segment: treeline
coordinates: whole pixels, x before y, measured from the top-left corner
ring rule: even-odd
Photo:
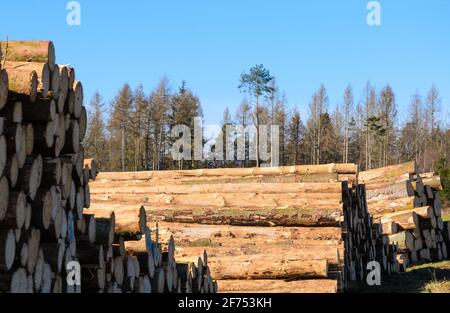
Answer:
[[[367,81],[363,91],[355,92],[350,85],[345,89],[338,104],[331,107],[325,86],[321,85],[312,96],[308,106],[309,116],[301,116],[297,108],[289,108],[286,95],[282,93],[276,81],[261,64],[241,76],[239,88],[246,96],[234,113],[225,108],[222,124],[223,130],[228,125],[240,126],[279,125],[280,150],[279,165],[316,164],[335,162],[356,163],[363,170],[416,159],[422,171],[440,170],[444,175],[450,160],[450,131],[442,122],[442,101],[437,88],[433,85],[426,94],[422,95],[417,92],[411,96],[407,117],[400,117],[394,90],[389,84],[378,90]],[[175,125],[185,125],[194,130],[194,118],[203,116],[200,100],[184,81],[174,93],[169,86],[169,80],[164,77],[149,95],[144,94],[143,85],[133,89],[127,84],[122,87],[107,108],[100,94],[96,93],[89,106],[89,128],[85,143],[87,156],[96,158],[101,169],[105,171],[129,171],[183,169],[214,167],[249,167],[270,163],[251,159],[247,150],[244,160],[227,161],[222,159],[198,161],[177,161],[172,159],[170,148],[174,140],[169,134]],[[224,147],[230,140],[234,146],[238,137],[223,135]],[[218,138],[206,138],[204,144],[208,140],[213,148]]]

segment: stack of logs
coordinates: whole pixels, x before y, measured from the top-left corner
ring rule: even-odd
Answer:
[[[82,142],[86,133],[86,110],[83,104],[83,90],[81,82],[75,80],[75,72],[73,68],[55,63],[55,50],[51,41],[10,41],[0,43],[0,259],[0,292],[25,293],[131,292],[200,291],[214,292],[216,288],[210,276],[206,259],[196,266],[189,265],[185,268],[174,261],[174,239],[170,240],[166,248],[156,240],[152,242],[145,212],[129,217],[124,224],[112,214],[98,217],[84,208],[90,208],[90,195],[89,180],[95,180],[97,172],[94,160],[85,160]],[[146,254],[130,255],[125,251],[125,241],[140,239],[146,233]],[[81,268],[81,287],[75,278],[73,284],[69,284],[67,278],[72,271],[77,269],[77,263]],[[186,284],[190,277],[203,280],[200,287]]]
[[[377,253],[377,259],[383,266],[383,270],[388,274],[396,273],[404,271],[411,265],[420,264],[448,259],[448,252],[450,233],[449,223],[442,220],[442,203],[438,192],[444,190],[440,178],[433,173],[419,174],[416,168],[415,161],[359,173],[359,182],[366,184],[369,210],[374,217],[377,227],[377,231],[380,235]]]
[[[91,188],[92,201],[91,208],[95,212],[113,208],[116,214],[134,215],[141,205],[145,206],[150,222],[159,222],[161,235],[167,240],[172,234],[181,240],[176,249],[177,259],[188,263],[194,261],[193,257],[206,250],[212,276],[218,280],[219,292],[334,292],[345,290],[350,282],[364,278],[366,264],[376,258],[376,237],[365,199],[365,186],[356,184],[357,168],[355,164],[330,164],[326,165],[282,167],[276,168],[224,169],[127,173],[101,173]]]

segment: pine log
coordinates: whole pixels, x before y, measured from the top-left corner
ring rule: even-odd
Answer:
[[[376,169],[362,172],[359,173],[359,182],[363,183],[368,185],[373,183],[388,182],[394,182],[403,181],[409,179],[409,175],[417,173],[417,167],[415,162],[410,162]]]
[[[7,141],[7,149],[8,155],[14,154],[14,153],[18,154],[21,150],[24,143],[22,142],[23,136],[22,132],[23,130],[20,124],[15,123],[5,129],[5,138]]]
[[[21,192],[14,191],[9,193],[9,197],[7,210],[3,220],[0,223],[0,229],[20,229],[24,226],[25,220],[27,202],[26,201],[26,197],[25,193]]]
[[[28,72],[34,71],[37,73],[38,79],[38,90],[44,98],[46,98],[50,89],[50,70],[48,64],[43,63],[27,62],[14,62],[9,61],[5,62],[5,68],[19,68],[24,71],[30,71]]]
[[[26,124],[25,124],[22,126],[24,135],[25,135],[25,150],[26,156],[31,156],[34,150],[34,128],[32,124],[30,123]]]
[[[329,174],[337,173],[336,164],[327,164],[325,165],[309,165],[293,166],[270,168],[250,168],[244,169],[240,168],[228,169],[206,169],[196,170],[174,171],[161,171],[149,172],[127,173],[105,173],[103,178],[107,179],[126,180],[133,179],[142,180],[154,178],[164,179],[171,178],[193,178],[198,177],[202,178],[209,177],[215,178],[220,177],[246,177],[269,176],[282,176],[291,174],[302,175]],[[355,172],[356,170],[356,165],[351,165]]]
[[[8,75],[6,71],[2,69],[0,69],[0,111],[6,105],[8,97],[9,86],[9,82]]]
[[[329,267],[331,271],[340,271],[340,264],[344,262],[344,259],[338,259],[338,255],[344,256],[344,245],[332,244],[324,244],[319,242],[315,243],[302,244],[301,242],[296,242],[295,244],[278,246],[271,244],[259,244],[254,246],[246,245],[239,245],[237,242],[235,246],[205,247],[177,247],[175,255],[176,262],[185,262],[194,261],[196,256],[202,254],[205,249],[208,253],[208,259],[212,262],[223,257],[265,255],[283,255],[287,249],[292,249],[292,252],[288,255],[287,259],[292,258],[305,261],[314,260],[327,260]],[[130,244],[126,243],[128,250]]]
[[[300,278],[328,278],[328,264],[326,260],[298,260],[289,256],[269,255],[253,255],[251,256],[242,256],[222,257],[214,261],[210,260],[211,276],[217,279],[277,279]]]
[[[221,293],[295,293],[337,293],[338,289],[337,282],[336,280],[319,280],[308,280],[292,281],[288,282],[280,280],[218,280],[218,292]]]
[[[49,122],[41,124],[34,124],[34,128],[35,132],[34,137],[35,141],[34,145],[36,148],[37,152],[44,151],[49,148],[51,148],[54,144],[55,140],[54,135],[55,137],[55,122],[53,121],[49,121]]]
[[[8,178],[9,184],[11,188],[15,188],[16,185],[18,180],[18,175],[19,171],[17,157],[14,153],[14,155],[10,155],[7,160],[5,171],[5,176]]]
[[[53,69],[51,71],[50,88],[52,96],[54,99],[58,99],[60,90],[60,83],[61,79],[60,76],[60,72],[59,65],[57,64],[55,64]]]
[[[411,210],[415,207],[416,202],[414,197],[408,197],[404,198],[379,200],[372,199],[368,201],[368,208],[370,213],[376,215],[387,213],[395,213],[395,212]]]
[[[82,106],[79,119],[80,135],[80,141],[82,142],[85,138],[87,130],[87,127],[88,121],[86,108],[83,106]]]
[[[11,270],[12,266],[13,266],[16,252],[16,241],[14,231],[10,230],[0,230],[0,271],[7,271]]]
[[[277,194],[294,193],[301,195],[306,194],[312,194],[312,198],[324,193],[330,194],[332,198],[341,198],[342,191],[342,187],[341,183],[279,183],[257,184],[252,183],[248,184],[220,184],[188,185],[184,186],[178,185],[166,185],[156,186],[149,184],[146,186],[130,186],[125,181],[120,188],[116,187],[109,187],[98,180],[95,182],[91,183],[92,190],[92,194],[132,194],[173,194],[175,195],[182,194],[224,193],[240,193],[244,190],[249,193]],[[85,161],[85,166],[91,167],[88,162],[92,163],[92,159]]]
[[[7,161],[7,151],[6,140],[4,136],[2,135],[0,135],[0,177],[3,176],[5,169]]]
[[[66,133],[65,142],[62,152],[64,154],[77,154],[80,148],[79,126],[77,121],[75,120],[71,120],[69,128]]]
[[[23,121],[27,122],[38,123],[46,123],[55,120],[56,116],[56,102],[52,99],[39,99],[34,103],[29,103],[23,102],[22,107]]]
[[[52,211],[59,205],[56,203],[54,203],[54,199],[50,190],[48,189],[38,189],[35,199],[31,204],[32,210],[32,222],[35,227],[42,230],[47,230],[50,226],[52,218]]]
[[[91,194],[91,201],[98,203],[129,204],[144,205],[154,207],[164,207],[171,208],[208,210],[232,208],[238,209],[249,208],[260,208],[261,210],[272,209],[283,209],[288,210],[292,208],[310,210],[320,210],[320,209],[338,212],[342,210],[342,194],[327,194],[327,197],[323,197],[322,194],[297,194],[293,193],[283,194],[272,193],[266,194],[243,192],[235,193],[218,193],[178,194],[174,195],[168,194],[120,194],[113,193]]]
[[[72,87],[69,91],[69,107],[73,109],[69,112],[73,114],[76,119],[79,119],[80,117],[81,112],[83,104],[83,87],[81,82],[79,81],[75,81],[72,86]]]
[[[42,176],[46,178],[42,180],[41,187],[49,187],[53,186],[60,185],[61,181],[62,171],[62,167],[61,162],[59,158],[54,158],[56,159],[44,159],[43,162]]]
[[[76,72],[74,68],[68,66],[67,68],[68,72],[69,82],[69,90],[74,85],[76,78]]]
[[[9,195],[10,191],[8,182],[7,178],[4,176],[0,178],[0,222],[4,220],[6,216],[9,204]]]
[[[38,189],[41,184],[43,167],[43,160],[41,156],[42,155],[38,155],[34,158],[30,157],[25,164],[23,168],[20,172],[19,178],[17,184],[18,188],[24,191],[28,197],[32,200],[34,200],[36,193]]]
[[[6,60],[25,62],[31,62],[48,63],[50,71],[54,71],[55,59],[56,61],[54,44],[50,41],[2,41],[0,44],[2,50],[3,56]]]
[[[66,250],[65,243],[63,240],[59,240],[59,242],[55,243],[45,243],[41,244],[41,248],[44,254],[46,262],[51,266],[53,272],[59,274],[62,272],[63,268],[63,264],[65,252]]]
[[[68,96],[69,90],[69,84],[68,67],[63,65],[59,65],[60,75],[60,89],[57,101],[57,109],[58,113],[62,113],[64,109],[64,105]]]
[[[30,68],[24,68],[19,64],[8,64],[5,68],[8,74],[9,81],[9,85],[8,87],[10,91],[9,97],[13,100],[22,100],[26,101],[35,102],[38,94],[38,75],[36,71]]]
[[[39,251],[41,234],[39,230],[32,228],[27,235],[28,236],[27,243],[29,251],[28,258],[27,270],[29,273],[33,273],[39,256]]]
[[[325,208],[311,206],[310,208],[304,207],[266,209],[245,207],[241,208],[187,208],[168,206],[146,207],[149,222],[163,221],[168,222],[197,224],[218,225],[251,226],[277,226],[300,227],[304,226],[311,227],[338,227],[341,223],[343,209],[333,208],[328,209],[323,205]],[[111,202],[105,203],[99,203],[93,200],[91,204],[91,209],[96,210],[129,208],[133,208],[133,205],[112,204]]]
[[[1,115],[4,116],[5,120],[7,123],[7,125],[11,125],[13,123],[21,123],[23,118],[22,111],[22,102],[20,101],[10,101],[12,102],[8,102],[1,112]]]

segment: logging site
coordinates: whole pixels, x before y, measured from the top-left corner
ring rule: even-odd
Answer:
[[[2,4],[2,10],[16,13],[0,18],[0,294],[159,294],[177,295],[185,306],[199,297],[263,295],[288,294],[437,293],[450,293],[450,143],[448,62],[434,61],[449,55],[450,46],[442,44],[442,51],[405,51],[410,32],[430,41],[449,35],[445,32],[428,34],[425,26],[407,32],[386,17],[386,27],[378,21],[377,1],[370,2],[362,18],[350,2],[338,7],[347,25],[333,17],[338,14],[326,11],[320,20],[316,4],[307,4],[307,13],[298,6],[302,1],[285,1],[283,9],[273,3],[262,6],[230,0],[230,4],[153,4],[138,4],[140,9],[131,11],[122,3],[101,8],[97,2],[69,1],[62,25],[48,22],[56,18],[48,3],[22,14],[15,3]],[[398,43],[379,35],[399,28]],[[354,46],[341,43],[346,40],[341,33],[358,39]],[[365,64],[373,55],[383,54],[389,45],[390,54]],[[396,4],[384,4],[388,12],[402,9]],[[361,33],[352,33],[355,23],[364,23]],[[430,53],[426,64],[419,63],[420,54]],[[327,23],[327,33],[321,30],[316,20]],[[414,12],[426,11],[427,6],[417,4]],[[20,25],[30,17],[35,27]],[[411,61],[418,62],[415,71],[408,72]],[[202,21],[191,20],[196,14],[204,16]],[[112,22],[105,16],[122,16]],[[105,10],[93,17],[93,10]],[[367,78],[382,87],[377,89]],[[355,22],[350,15],[361,17]]]

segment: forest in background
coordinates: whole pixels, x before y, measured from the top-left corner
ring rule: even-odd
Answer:
[[[238,88],[243,92],[243,99],[235,113],[225,107],[221,125],[224,130],[227,125],[241,126],[278,125],[280,132],[280,165],[343,163],[356,163],[363,170],[414,160],[422,172],[437,171],[442,177],[446,186],[450,184],[450,129],[442,120],[442,99],[436,86],[432,85],[426,94],[413,93],[408,106],[408,115],[400,120],[394,88],[388,84],[377,90],[369,81],[362,91],[355,91],[350,84],[342,93],[342,99],[331,109],[325,85],[321,85],[311,97],[308,107],[308,116],[301,116],[297,108],[288,107],[287,97],[277,84],[276,80],[263,65],[257,65],[241,75]],[[185,125],[194,130],[194,118],[203,116],[200,98],[184,82],[173,92],[167,78],[163,78],[150,94],[146,96],[142,84],[134,88],[125,83],[107,107],[98,91],[89,103],[89,127],[84,143],[86,156],[96,158],[101,171],[132,171],[232,167],[249,167],[260,166],[259,158],[251,161],[246,150],[246,159],[230,161],[209,159],[202,161],[188,161],[180,162],[172,159],[170,148],[174,140],[169,134],[175,125]],[[231,142],[236,146],[237,136],[223,135],[224,146]],[[213,147],[217,138],[203,138]],[[446,190],[446,198],[450,199],[450,191]]]

